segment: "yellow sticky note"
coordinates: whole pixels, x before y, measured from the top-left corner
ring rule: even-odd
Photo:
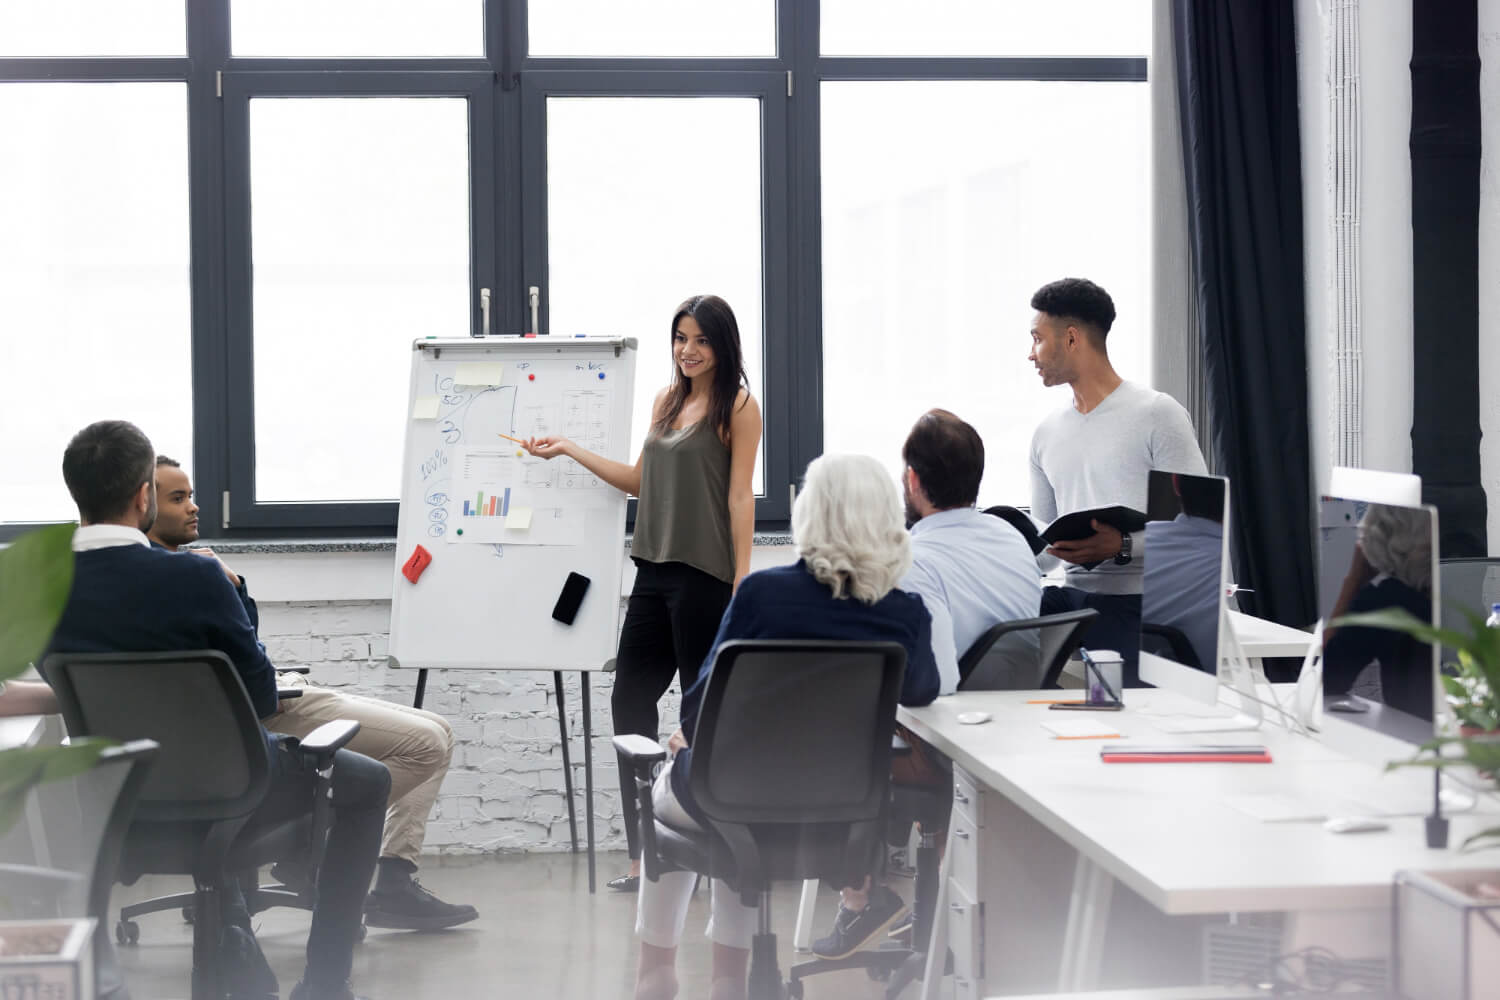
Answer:
[[[506,518],[505,530],[528,530],[532,519],[533,508],[525,507],[511,507]]]
[[[439,398],[434,396],[418,397],[413,401],[411,416],[413,420],[429,420],[434,419],[438,416]]]
[[[491,362],[468,362],[458,364],[455,376],[455,383],[463,385],[497,386],[501,384],[504,368],[503,363]]]

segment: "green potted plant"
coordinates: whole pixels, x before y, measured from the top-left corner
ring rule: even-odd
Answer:
[[[1389,763],[1388,769],[1411,766],[1437,768],[1467,764],[1484,777],[1500,774],[1500,629],[1487,628],[1484,618],[1465,609],[1472,628],[1468,633],[1427,624],[1406,610],[1394,608],[1343,616],[1330,623],[1334,627],[1361,626],[1393,630],[1456,652],[1458,660],[1445,664],[1440,679],[1447,704],[1460,725],[1460,735],[1440,737],[1421,746],[1414,759]],[[1500,841],[1500,826],[1475,833],[1462,844],[1464,850]]]
[[[18,676],[42,655],[63,612],[72,583],[73,565],[71,542],[75,524],[49,526],[25,533],[0,551],[0,683]],[[71,741],[69,745],[25,747],[0,750],[0,835],[9,830],[22,813],[29,791],[37,784],[81,774],[91,768],[110,741],[91,739]]]

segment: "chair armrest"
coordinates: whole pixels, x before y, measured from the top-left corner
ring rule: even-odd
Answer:
[[[667,756],[666,750],[656,741],[637,734],[613,736],[622,788],[622,808],[632,848],[638,847],[644,873],[649,880],[656,881],[661,873],[655,838],[655,821],[652,797],[653,771]]]
[[[652,767],[666,759],[667,753],[658,742],[637,734],[626,734],[613,737],[613,744],[622,763],[627,763],[638,772],[645,768],[644,773],[648,776]]]
[[[356,735],[360,728],[359,722],[348,719],[339,719],[323,724],[300,740],[299,751],[312,754],[329,754],[343,747]]]
[[[277,692],[278,700],[283,701],[302,697],[304,692],[302,688],[279,688]]]

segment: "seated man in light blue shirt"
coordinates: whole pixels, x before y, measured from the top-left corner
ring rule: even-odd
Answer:
[[[1042,590],[1035,557],[1021,533],[1007,522],[974,509],[984,468],[984,444],[974,428],[947,410],[933,409],[918,419],[904,444],[902,481],[912,546],[912,566],[900,581],[900,588],[921,597],[932,620],[932,647],[940,679],[939,694],[952,694],[959,683],[958,657],[995,623],[1038,616]],[[889,887],[867,881],[863,888],[845,888],[831,933],[813,943],[813,952],[821,958],[840,959],[874,943],[905,915],[906,905]],[[915,736],[899,727],[912,752],[892,759],[892,781],[898,784],[946,785],[951,779],[934,751]]]
[[[1218,665],[1219,597],[1222,581],[1223,522],[1225,486],[1221,480],[1208,477],[1173,474],[1171,478],[1181,509],[1171,521],[1153,520],[1146,525],[1146,546],[1151,555],[1144,572],[1143,625],[1169,626],[1182,632],[1192,648],[1197,668],[1215,674]]]
[[[933,409],[918,419],[903,448],[903,490],[911,532],[913,564],[900,583],[901,589],[921,595],[933,621],[933,649],[940,677],[940,694],[952,694],[959,682],[958,660],[983,633],[997,623],[1038,616],[1042,590],[1035,558],[1021,533],[1005,521],[974,509],[984,468],[984,444],[974,428],[947,410]]]

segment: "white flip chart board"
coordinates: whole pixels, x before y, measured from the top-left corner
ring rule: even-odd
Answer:
[[[531,458],[514,439],[559,433],[604,456],[628,463],[636,342],[628,338],[541,338],[423,339],[413,344],[395,564],[389,654],[393,665],[408,668],[599,670],[612,668],[617,643],[627,498],[571,460]],[[571,572],[587,577],[590,583],[572,625],[554,620],[552,612]],[[413,583],[405,568],[419,545],[431,557]]]

